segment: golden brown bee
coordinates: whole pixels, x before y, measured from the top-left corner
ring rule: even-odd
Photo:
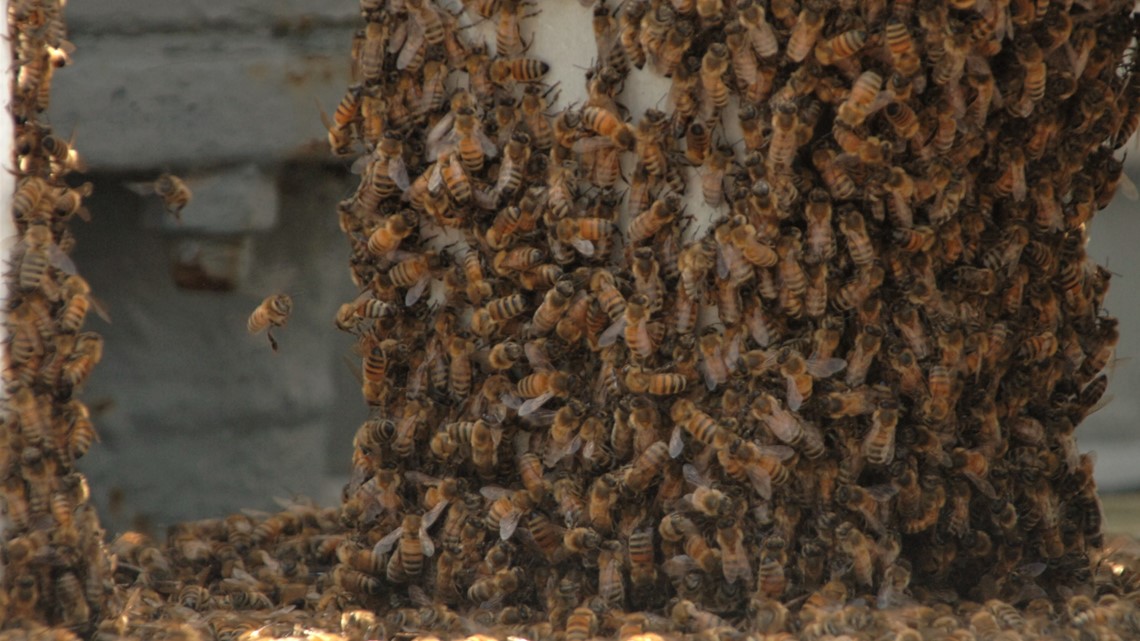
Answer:
[[[624,122],[615,114],[607,109],[587,105],[581,112],[582,125],[599,135],[607,137],[618,147],[623,150],[632,151],[636,143],[635,131],[631,126]]]
[[[646,393],[657,396],[668,396],[683,393],[688,385],[688,380],[685,376],[675,373],[649,373],[637,368],[631,368],[626,372],[624,382],[632,393]]]
[[[658,441],[643,451],[633,463],[626,469],[623,481],[625,486],[634,492],[643,492],[661,472],[664,467],[670,459],[667,444],[663,441]]]
[[[802,448],[804,456],[816,459],[824,453],[823,435],[815,425],[781,408],[777,399],[768,394],[760,394],[751,405],[751,416],[765,424],[777,438],[793,447]]]
[[[411,234],[415,229],[412,223],[413,219],[407,213],[394,214],[388,217],[372,231],[368,238],[367,245],[368,250],[377,256],[385,256],[397,249],[402,240]]]
[[[522,347],[515,341],[508,340],[497,344],[491,349],[487,356],[487,361],[491,369],[498,371],[510,369],[522,357],[523,353]]]
[[[800,12],[787,42],[786,56],[790,60],[798,63],[803,61],[812,51],[823,29],[824,23],[824,13],[818,10],[808,2]]]
[[[816,44],[814,51],[816,59],[823,65],[832,65],[849,58],[859,52],[867,41],[869,35],[865,30],[857,29],[852,29],[831,37]]]
[[[748,41],[756,55],[762,58],[771,58],[779,52],[779,42],[773,28],[767,21],[764,8],[760,3],[750,2],[740,7],[737,17],[739,23],[744,29],[748,37]]]
[[[895,441],[895,434],[899,416],[897,405],[889,401],[883,403],[873,412],[871,428],[866,437],[863,444],[863,454],[868,462],[877,465],[887,465],[894,459]]]
[[[729,66],[729,50],[723,43],[712,43],[702,59],[700,74],[700,80],[705,93],[714,108],[721,109],[727,104],[729,92],[724,76]]]

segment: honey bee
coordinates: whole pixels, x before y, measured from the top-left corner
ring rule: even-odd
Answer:
[[[862,332],[856,337],[854,349],[849,355],[846,361],[846,370],[845,381],[850,388],[858,387],[864,383],[873,362],[882,346],[883,330],[877,326],[871,325],[863,328]]]
[[[801,448],[805,457],[816,459],[824,454],[824,444],[822,432],[813,424],[781,408],[777,399],[768,394],[761,394],[751,404],[751,416],[765,424],[778,439],[791,446]]]
[[[611,473],[599,477],[592,483],[589,494],[586,511],[586,517],[595,530],[603,534],[612,532],[613,524],[612,510],[618,499],[618,480]]]
[[[787,385],[787,400],[789,408],[793,411],[798,411],[804,402],[811,397],[814,379],[828,377],[848,367],[849,363],[839,359],[829,359],[825,361],[808,361],[799,354],[789,350],[780,354],[779,363],[781,375],[785,378]]]
[[[869,463],[880,465],[887,465],[894,459],[895,443],[895,434],[899,416],[897,405],[889,401],[883,401],[873,414],[871,428],[867,435],[863,444],[863,455]]]
[[[787,42],[786,55],[789,60],[798,63],[803,62],[812,51],[823,29],[824,23],[824,13],[811,3],[805,3],[804,8],[800,11]]]
[[[702,59],[700,75],[700,80],[705,93],[714,109],[723,109],[728,100],[729,90],[723,78],[729,67],[729,50],[723,43],[713,43],[708,49]]]
[[[467,594],[468,598],[485,606],[493,606],[501,603],[503,599],[519,590],[523,585],[526,579],[526,574],[522,567],[513,567],[500,570],[491,576],[476,580],[469,588]]]
[[[663,441],[657,441],[642,452],[634,462],[626,469],[623,480],[624,484],[631,492],[644,492],[659,474],[670,459],[667,444]]]
[[[183,179],[168,173],[163,173],[153,183],[129,184],[128,187],[143,195],[153,193],[161,199],[165,208],[177,221],[181,221],[181,212],[190,202],[192,198],[192,192]]]
[[[629,368],[625,375],[624,382],[630,391],[637,394],[646,393],[656,396],[667,396],[680,394],[684,392],[688,385],[688,379],[680,374],[669,372],[648,373],[638,368]]]
[[[505,85],[516,82],[531,83],[540,81],[551,68],[546,62],[527,58],[516,58],[514,59],[497,59],[492,62],[489,70],[491,81],[497,85]]]
[[[408,236],[415,230],[408,212],[394,214],[384,219],[384,222],[377,226],[369,236],[367,243],[368,250],[377,256],[387,256],[397,249],[402,240]]]
[[[247,320],[247,328],[250,334],[255,334],[266,330],[273,351],[278,351],[278,345],[272,334],[272,329],[276,327],[284,327],[292,313],[293,303],[291,297],[283,293],[266,297],[250,315]]]
[[[524,417],[534,413],[553,398],[568,398],[576,384],[575,376],[563,372],[555,371],[540,371],[525,377],[518,382],[517,391],[520,396],[527,399],[518,409],[519,416]]]
[[[726,581],[733,583],[740,581],[746,585],[751,584],[753,576],[751,565],[744,544],[744,534],[736,520],[732,518],[722,518],[717,522],[716,537],[718,546],[722,553],[722,570]]]

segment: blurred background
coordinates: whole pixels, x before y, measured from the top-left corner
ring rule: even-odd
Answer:
[[[108,530],[149,529],[159,533],[178,520],[218,516],[245,508],[274,509],[273,497],[307,496],[334,505],[349,471],[352,435],[367,413],[348,362],[357,363],[350,337],[333,328],[337,305],[356,296],[347,271],[348,245],[336,222],[335,204],[353,191],[357,178],[328,153],[317,104],[331,113],[350,81],[348,53],[353,32],[360,27],[357,0],[187,0],[155,3],[138,0],[75,0],[66,6],[71,41],[77,46],[74,65],[55,74],[50,120],[60,135],[74,133],[96,191],[88,203],[93,221],[73,225],[79,243],[73,258],[110,315],[110,325],[92,315],[87,326],[106,337],[105,357],[82,395],[93,412],[102,441],[81,462]],[[1140,489],[1138,399],[1128,391],[1139,389],[1140,305],[1137,204],[1122,197],[1096,217],[1088,254],[1116,273],[1108,299],[1109,311],[1121,318],[1121,337],[1108,394],[1114,398],[1077,430],[1082,450],[1097,450],[1100,488],[1117,492]],[[581,85],[581,74],[594,52],[588,9],[569,3],[543,3],[541,19],[524,22],[524,34],[540,29],[533,55],[560,63],[564,104]],[[152,179],[167,170],[189,179],[195,198],[177,225],[154,199],[139,196],[126,185]],[[287,327],[276,333],[282,350],[273,354],[265,337],[246,334],[245,318],[266,295],[281,292],[293,296],[296,309]],[[1126,494],[1107,498],[1110,525],[1139,523],[1140,501]],[[652,106],[664,90],[653,86],[633,100]],[[1140,182],[1140,164],[1129,162],[1128,176]]]

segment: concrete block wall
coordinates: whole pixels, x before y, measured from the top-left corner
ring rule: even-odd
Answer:
[[[346,479],[353,433],[367,412],[345,360],[358,363],[349,338],[332,328],[336,305],[355,296],[347,272],[347,245],[336,225],[334,205],[351,192],[356,180],[329,157],[315,101],[331,112],[348,82],[347,50],[357,23],[357,0],[190,0],[157,3],[138,0],[73,0],[66,10],[77,52],[74,66],[56,74],[51,120],[60,132],[76,131],[77,145],[94,172],[93,223],[77,225],[76,263],[112,313],[112,325],[90,321],[107,339],[106,355],[83,397],[102,410],[95,419],[104,441],[83,462],[109,531],[148,525],[158,528],[181,519],[216,516],[244,508],[273,509],[272,497],[300,493],[331,504]],[[1140,471],[1131,463],[1140,452],[1134,428],[1140,412],[1134,391],[1140,388],[1140,358],[1118,362],[1110,391],[1116,398],[1078,430],[1081,447],[1100,451],[1098,474],[1105,488],[1140,487]],[[1133,246],[1140,233],[1135,202],[1120,200],[1097,217],[1089,253],[1117,273],[1109,298],[1109,310],[1121,317],[1120,357],[1140,357],[1140,259]],[[558,63],[551,80],[562,80],[563,103],[580,99],[581,72],[594,54],[588,10],[570,2],[544,4],[541,25],[530,21],[523,29],[537,31],[535,54]],[[152,200],[142,199],[122,186],[125,181],[149,179],[169,168],[191,179],[197,195],[178,226]],[[264,336],[248,337],[244,318],[264,296],[281,291],[295,296],[295,316],[280,334],[281,352],[273,355]],[[655,104],[668,86],[645,81],[626,93],[634,110]],[[179,290],[175,282],[234,287],[230,292]],[[1129,175],[1140,182],[1140,167],[1130,162]]]

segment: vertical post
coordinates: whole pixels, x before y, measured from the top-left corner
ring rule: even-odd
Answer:
[[[0,239],[6,239],[15,236],[17,232],[12,214],[12,202],[16,182],[15,171],[14,124],[10,117],[0,118],[0,141],[4,141],[6,151],[3,162],[4,171],[0,171],[0,211],[7,212],[0,216]],[[11,46],[0,47],[0,68],[8,69],[7,82],[3,83],[3,98],[4,112],[9,113],[17,70],[12,67],[12,51]],[[7,305],[0,306],[0,343],[7,340],[6,315]],[[6,279],[0,279],[0,300],[8,301],[8,283]],[[6,16],[8,12],[8,2],[2,2]],[[0,385],[0,399],[7,394]]]

